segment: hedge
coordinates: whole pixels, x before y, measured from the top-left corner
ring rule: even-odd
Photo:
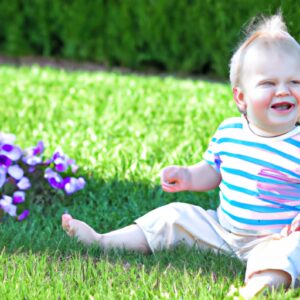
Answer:
[[[300,16],[300,5],[298,1],[286,0],[264,1],[260,0],[149,0],[16,0],[0,1],[0,53],[12,56],[24,56],[31,55],[72,59],[80,61],[90,61],[99,63],[109,66],[120,66],[139,70],[158,69],[162,71],[190,73],[211,74],[223,77],[228,77],[228,62],[234,48],[237,44],[241,36],[241,29],[247,21],[259,13],[271,14],[281,8],[291,33],[299,40],[300,34],[299,20]]]

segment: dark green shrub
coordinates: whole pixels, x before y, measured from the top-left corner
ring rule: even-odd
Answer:
[[[266,14],[271,14],[281,8],[290,31],[296,38],[300,39],[300,29],[298,25],[298,20],[300,16],[300,5],[297,1],[287,0],[264,1],[260,0],[218,0],[83,0],[12,0],[8,1],[0,1],[0,53],[10,55],[40,55],[98,62],[110,66],[120,66],[143,70],[148,69],[156,69],[174,72],[213,74],[227,78],[229,60],[233,50],[239,40],[242,26],[254,16],[261,13]]]

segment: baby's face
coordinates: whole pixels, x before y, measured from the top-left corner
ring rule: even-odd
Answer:
[[[299,116],[300,104],[300,50],[295,46],[291,46],[284,50],[277,46],[269,47],[259,45],[249,47],[245,55],[242,70],[242,75],[241,86],[235,94],[235,98],[240,110],[246,111],[248,121],[252,130],[257,134],[269,136],[282,134],[289,131],[294,128]]]

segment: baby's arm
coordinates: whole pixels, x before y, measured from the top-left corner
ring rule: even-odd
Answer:
[[[189,190],[190,191],[205,191],[213,189],[219,186],[221,179],[221,175],[211,166],[205,161],[203,161],[195,165],[186,167],[182,166],[170,166],[163,169],[161,176],[161,184],[164,191],[169,192],[176,192]]]

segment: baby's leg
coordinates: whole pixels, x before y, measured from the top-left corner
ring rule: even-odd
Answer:
[[[270,290],[274,289],[287,288],[291,285],[291,277],[288,273],[281,270],[270,270],[272,269],[254,273],[247,282],[245,286],[239,289],[239,295],[246,299],[251,299],[257,295],[265,289],[269,289]]]
[[[245,299],[250,299],[265,288],[272,289],[287,288],[295,286],[295,280],[300,272],[298,267],[300,244],[300,233],[296,232],[287,237],[281,239],[275,238],[257,245],[251,252],[248,258],[246,274],[245,279],[246,285],[238,291],[244,296]]]
[[[73,236],[86,245],[97,244],[106,249],[113,249],[111,248],[120,249],[135,250],[144,253],[150,253],[151,251],[147,241],[143,232],[138,225],[133,224],[118,230],[113,231],[105,234],[99,234],[87,224],[81,221],[74,219],[68,214],[64,214],[62,217],[62,226],[69,236]]]

